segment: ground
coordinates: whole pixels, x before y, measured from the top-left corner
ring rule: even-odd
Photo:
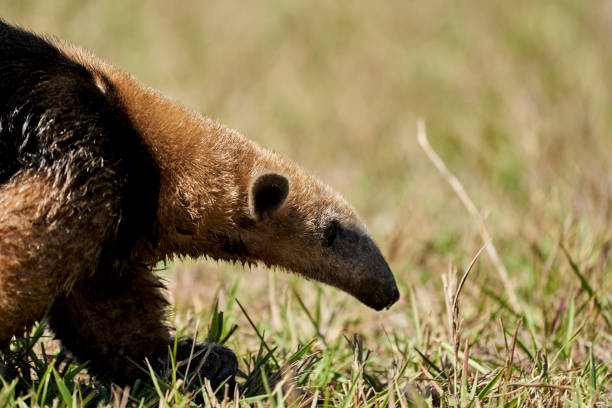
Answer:
[[[176,305],[172,318],[183,335],[224,340],[240,356],[243,388],[238,403],[266,406],[297,406],[301,398],[311,406],[440,406],[609,406],[612,402],[612,310],[610,262],[612,206],[612,47],[612,7],[604,1],[512,2],[389,2],[353,1],[350,5],[322,0],[252,3],[181,1],[180,6],[168,1],[132,2],[49,2],[22,0],[0,6],[4,18],[39,32],[51,33],[84,46],[187,105],[217,119],[304,165],[345,195],[361,213],[396,274],[403,298],[388,311],[377,313],[335,290],[276,271],[180,259],[162,271]],[[90,380],[80,368],[66,364],[56,344],[43,336],[32,349],[23,339],[14,349],[33,351],[29,357],[14,357],[34,368],[21,371],[21,381],[3,386],[0,401],[29,406],[87,400],[110,406],[114,404],[187,405],[193,393],[210,400],[212,393],[170,378],[122,391]],[[469,211],[417,141],[417,121],[424,119],[429,143],[457,179],[480,214]],[[501,264],[492,261],[490,249],[482,251],[454,303],[456,284],[486,241],[496,249]]]

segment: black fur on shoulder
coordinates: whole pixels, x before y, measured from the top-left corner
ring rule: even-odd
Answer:
[[[86,189],[88,178],[100,171],[111,175],[108,182],[108,194],[119,195],[121,213],[116,225],[117,235],[105,247],[102,258],[112,258],[114,263],[126,261],[135,243],[142,238],[154,246],[157,240],[155,226],[159,189],[159,173],[151,155],[132,125],[112,84],[102,76],[106,86],[104,92],[96,85],[94,75],[81,65],[70,59],[46,40],[0,20],[0,188],[19,172],[33,170],[53,175],[68,171],[69,189]]]

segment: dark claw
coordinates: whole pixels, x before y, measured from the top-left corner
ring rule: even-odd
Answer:
[[[231,396],[235,383],[235,376],[237,372],[238,365],[238,361],[234,353],[226,347],[210,343],[208,344],[196,344],[193,350],[193,355],[189,367],[187,378],[197,378],[198,372],[202,379],[207,378],[211,383],[212,390],[217,390],[223,384],[228,384]],[[178,370],[184,375],[187,368],[189,358],[191,354],[193,342],[192,340],[184,340],[178,342],[176,359],[179,364]]]

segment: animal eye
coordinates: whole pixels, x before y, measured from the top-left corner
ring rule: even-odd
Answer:
[[[323,233],[324,237],[325,244],[328,246],[332,246],[337,237],[338,234],[341,229],[340,223],[336,220],[333,220],[328,224]]]

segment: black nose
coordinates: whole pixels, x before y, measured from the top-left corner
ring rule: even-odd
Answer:
[[[392,285],[379,286],[377,289],[368,291],[363,298],[360,298],[361,301],[374,309],[379,311],[383,309],[387,309],[391,307],[399,298],[400,294],[396,284],[392,281]]]
[[[383,309],[389,309],[393,304],[397,302],[400,296],[399,291],[395,282],[393,282],[391,287],[387,288],[384,292],[379,292],[379,310]]]
[[[399,290],[396,285],[395,285],[392,291],[389,304],[385,307],[388,308],[389,308],[395,303],[399,300],[400,294]]]

